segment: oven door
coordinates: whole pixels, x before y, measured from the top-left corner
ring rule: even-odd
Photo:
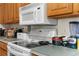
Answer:
[[[19,52],[10,48],[8,48],[8,56],[31,56],[31,53],[30,52],[24,53]]]
[[[25,48],[11,43],[8,43],[8,56],[31,56],[31,49]]]

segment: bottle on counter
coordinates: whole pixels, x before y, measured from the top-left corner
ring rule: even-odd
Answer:
[[[76,34],[77,44],[77,48],[79,51],[79,34]]]
[[[76,39],[76,37],[72,36],[71,36],[67,39],[70,41],[68,41],[70,49],[71,48],[76,49],[77,47],[76,42],[77,44]]]
[[[62,42],[62,46],[67,47],[68,47],[68,36],[64,36]]]

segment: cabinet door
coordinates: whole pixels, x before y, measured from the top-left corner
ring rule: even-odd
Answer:
[[[8,15],[8,22],[6,23],[11,24],[13,24],[14,16],[13,18],[14,10],[13,11],[14,4],[12,3],[7,3],[7,7]]]
[[[14,23],[19,23],[19,4],[17,3],[15,3],[13,8],[14,12]]]
[[[0,56],[7,56],[7,44],[0,41]]]
[[[79,3],[74,3],[73,6],[74,11],[73,9],[74,13],[79,13]]]
[[[10,3],[8,4],[9,12],[8,11],[9,15],[8,14],[9,18],[9,23],[12,24],[14,20],[14,13],[13,6],[14,8],[14,3]]]
[[[3,16],[4,20],[4,24],[6,24],[8,21],[8,19],[9,15],[8,17],[9,12],[8,14],[9,7],[8,9],[8,4],[5,3],[4,6],[4,18]]]
[[[53,16],[57,15],[68,14],[73,12],[72,7],[73,7],[71,3],[48,3],[47,6],[48,10],[47,14],[48,12],[48,16]]]
[[[13,23],[13,3],[5,3],[4,6],[4,23],[7,24]]]
[[[4,9],[2,8],[4,8],[3,4],[0,4],[0,24],[3,24],[3,17]]]
[[[2,42],[0,42],[0,48],[5,49],[3,50],[7,50],[7,44]]]

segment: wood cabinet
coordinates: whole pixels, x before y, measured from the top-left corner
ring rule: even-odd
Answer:
[[[4,4],[4,17],[3,15],[4,20],[4,24],[8,22],[9,21],[9,17],[8,19],[9,15],[8,17],[9,13],[9,8],[8,4]]]
[[[1,41],[0,42],[0,56],[7,56],[7,44]]]
[[[4,5],[4,11],[5,9],[4,14],[4,24],[13,24],[14,22],[14,3],[7,3],[5,4]]]
[[[27,5],[27,3],[23,4],[17,3],[5,3],[4,6],[4,24],[12,24],[19,23],[19,7],[26,5]]]
[[[66,5],[64,5],[65,6],[67,5],[68,6],[67,9],[66,9],[66,7],[63,7],[63,5],[60,5],[65,3],[62,3],[56,8],[57,4],[59,4],[58,2],[57,4],[48,4],[48,15],[49,17],[56,18],[56,19],[60,19],[61,18],[79,17],[79,3],[66,3]],[[62,12],[61,10],[64,10],[65,13]],[[55,7],[53,8],[53,5],[55,5]],[[59,6],[63,7],[63,8],[60,8]],[[66,10],[67,10],[67,13],[66,13]],[[50,10],[52,10],[51,12]],[[71,9],[72,11],[70,11]],[[53,11],[52,8],[53,8]],[[70,7],[70,6],[72,6]],[[50,7],[49,7],[50,6]],[[65,9],[66,9],[66,10]]]
[[[0,56],[7,56],[7,51],[4,50],[0,48]]]
[[[79,13],[79,3],[74,3],[73,5],[73,9],[74,13]]]
[[[0,24],[3,24],[3,20],[4,8],[3,4],[0,4]]]
[[[73,9],[73,5],[70,3],[49,3],[47,4],[48,8],[48,13],[47,11],[49,17],[50,16],[55,16],[64,14],[68,14],[73,12],[72,7]]]
[[[17,3],[15,4],[14,5],[13,9],[14,11],[14,23],[19,23],[19,7],[20,7]]]

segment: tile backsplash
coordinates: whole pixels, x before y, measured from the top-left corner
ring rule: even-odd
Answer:
[[[74,17],[76,18],[68,18],[62,19],[58,19],[58,27],[57,25],[58,29],[58,34],[59,36],[63,35],[70,36],[70,29],[69,22],[76,21],[78,21],[79,23],[79,17]]]
[[[0,24],[0,28],[6,28],[1,24]]]
[[[52,26],[48,25],[38,25],[34,26],[31,26],[31,29],[42,29],[40,28],[44,29],[48,29],[46,28],[51,29],[56,29],[58,27],[54,26],[51,25]]]

